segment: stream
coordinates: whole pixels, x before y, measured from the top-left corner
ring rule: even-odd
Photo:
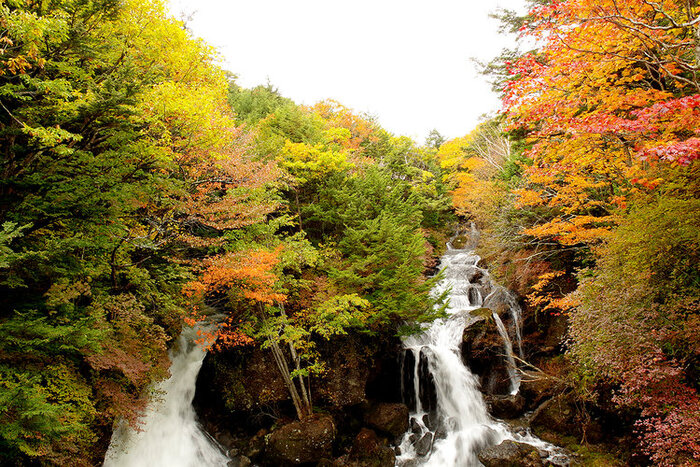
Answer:
[[[521,310],[512,294],[492,281],[487,271],[477,265],[481,259],[473,251],[478,235],[473,227],[470,240],[463,250],[448,245],[448,250],[440,261],[443,278],[433,291],[437,294],[447,291],[449,299],[446,318],[424,325],[423,332],[404,338],[403,343],[405,353],[402,362],[402,392],[410,411],[410,429],[401,440],[397,466],[479,466],[478,452],[482,449],[509,440],[532,445],[547,457],[548,461],[556,465],[568,465],[568,461],[559,448],[534,437],[526,430],[516,433],[506,424],[489,416],[480,388],[478,379],[462,361],[460,350],[464,329],[483,317],[485,307],[495,310],[507,308],[511,316],[512,329],[508,330],[496,312],[490,312],[503,341],[512,395],[518,392],[520,381],[514,357],[512,336],[516,341],[516,347],[521,354]],[[481,310],[475,317],[471,312]]]

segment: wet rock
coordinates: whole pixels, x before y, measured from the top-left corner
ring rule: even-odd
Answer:
[[[369,409],[364,418],[365,422],[370,426],[393,437],[400,436],[409,430],[409,412],[408,408],[405,404],[397,403],[379,403]]]
[[[248,457],[244,456],[235,456],[227,463],[227,467],[250,467],[252,464],[251,460]]]
[[[519,394],[513,395],[503,395],[487,396],[486,400],[490,413],[495,417],[503,419],[514,419],[522,415],[525,409],[525,398]]]
[[[266,452],[266,457],[277,465],[297,465],[314,462],[318,462],[322,459],[332,457],[332,447],[336,434],[336,428],[333,418],[329,416],[314,416],[303,420],[290,423],[274,431],[267,437]]]
[[[410,422],[410,426],[412,433],[421,433],[422,429],[422,428],[419,422],[413,418],[411,418]]]
[[[471,267],[466,267],[464,273],[465,277],[470,284],[474,284],[480,282],[485,276],[485,271],[481,268],[477,266],[473,266]]]
[[[478,455],[479,459],[485,467],[540,467],[544,466],[538,451],[535,447],[525,444],[507,440],[498,445],[481,450]]]
[[[463,340],[461,350],[463,360],[473,373],[480,378],[482,392],[493,395],[498,394],[505,395],[509,394],[511,385],[506,361],[503,356],[505,351],[503,341],[491,316],[491,312],[487,307],[472,311],[472,315],[476,314],[480,319],[466,328],[463,333]]]
[[[420,456],[426,456],[431,450],[433,442],[433,433],[428,432],[416,442],[414,446],[416,453]]]
[[[515,298],[506,288],[497,286],[484,301],[483,307],[487,308],[500,315],[508,314],[511,308],[515,303]]]
[[[419,397],[423,410],[430,412],[435,410],[437,406],[437,393],[433,374],[430,370],[430,357],[432,353],[431,349],[426,347],[420,350],[418,372],[420,381],[419,388]]]
[[[378,437],[374,431],[364,427],[357,436],[354,441],[348,457],[348,462],[343,465],[355,467],[393,467],[395,464],[395,455],[394,451],[391,447],[387,446],[385,441]]]
[[[422,420],[423,424],[431,431],[435,431],[442,426],[442,421],[440,417],[435,411],[423,415]]]
[[[408,349],[402,351],[400,359],[401,373],[402,401],[406,403],[410,410],[416,410],[415,377],[415,371],[416,360],[415,355],[412,350]]]
[[[445,439],[447,436],[447,431],[443,428],[439,428],[439,429],[435,431],[434,438],[436,440],[441,439]]]

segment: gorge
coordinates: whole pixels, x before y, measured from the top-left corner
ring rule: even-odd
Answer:
[[[474,463],[481,464],[690,467],[700,463],[700,84],[699,2],[680,0],[526,0],[526,10],[496,12],[503,33],[514,32],[513,46],[484,65],[502,102],[501,109],[451,139],[433,129],[422,142],[390,132],[377,117],[329,99],[302,105],[269,83],[247,88],[236,69],[224,70],[222,56],[169,13],[166,0],[6,0],[0,2],[0,466],[81,466],[146,464],[309,465],[371,467]],[[346,31],[354,48],[316,57],[312,46],[287,54],[290,67],[303,78],[302,56],[316,67],[332,59],[368,78],[352,84],[378,85],[365,57],[396,62],[414,76],[445,76],[445,69],[424,46],[420,64],[388,51],[405,43],[358,46],[356,39],[385,40],[354,26]],[[229,34],[243,21],[260,21],[259,35],[238,41],[236,51],[247,50],[263,38],[288,45],[263,18],[241,16],[223,18]],[[397,111],[411,117],[416,99],[458,107],[455,99],[435,100],[431,89],[420,87],[402,99]],[[355,11],[378,26],[395,23],[409,5],[398,2],[376,19],[374,9]],[[330,37],[312,27],[305,31],[312,42],[333,46],[341,14],[324,18]],[[301,4],[286,2],[290,13],[306,14]],[[206,356],[190,339],[208,343]],[[411,26],[412,39],[425,30]],[[433,2],[419,5],[435,14]]]
[[[479,466],[479,453],[508,440],[534,447],[543,461],[540,465],[569,466],[571,461],[564,450],[530,435],[529,429],[520,426],[518,431],[488,413],[478,379],[463,361],[461,347],[465,329],[478,320],[490,320],[502,339],[501,348],[506,370],[499,376],[508,378],[507,388],[510,395],[517,395],[520,383],[520,373],[514,360],[511,335],[521,350],[521,311],[512,294],[493,282],[487,270],[478,266],[480,257],[474,252],[479,235],[472,222],[471,229],[455,237],[446,245],[447,249],[440,262],[439,273],[441,278],[432,292],[436,297],[446,294],[446,317],[424,324],[419,332],[403,338],[404,351],[394,357],[401,360],[400,380],[393,383],[401,386],[402,400],[410,407],[409,431],[395,439],[396,466]],[[197,421],[192,403],[196,380],[205,352],[193,342],[198,330],[193,328],[184,331],[171,355],[171,378],[154,388],[154,398],[138,432],[123,426],[115,431],[104,463],[105,467],[148,466],[225,466],[234,461],[225,454],[228,450],[208,435]],[[278,461],[263,448],[254,462],[263,465],[274,465]],[[510,331],[506,329],[497,311],[507,314],[510,319]],[[333,465],[365,465],[350,462],[337,460]],[[464,244],[462,249],[453,248],[452,243],[455,239]]]

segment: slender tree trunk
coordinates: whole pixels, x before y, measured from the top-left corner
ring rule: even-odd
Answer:
[[[306,389],[306,385],[304,379],[302,375],[298,374],[297,378],[299,382],[302,400],[304,404],[306,410],[310,413],[310,409],[311,405],[309,396]],[[301,371],[300,364],[300,360],[293,345],[290,342],[289,347],[293,362],[294,361],[297,372]]]
[[[303,377],[299,374],[297,377],[300,385],[300,389],[302,400],[304,404],[306,410],[310,415],[311,409],[310,391],[307,393],[306,385]],[[289,343],[290,354],[293,362],[298,373],[301,370],[300,359],[292,342]],[[284,305],[280,302],[279,307],[282,314],[285,318],[287,317]]]
[[[270,348],[278,369],[289,392],[299,419],[303,419],[311,414],[310,391],[310,386],[308,393],[303,377],[298,374],[299,388],[297,388],[296,384],[291,375],[285,354],[280,347],[277,338],[271,338],[271,343]],[[296,370],[300,370],[300,359],[293,344],[289,343],[290,353],[295,365]],[[259,309],[262,319],[264,319],[264,311],[261,304],[259,304]],[[286,317],[286,313],[282,304],[279,305],[282,314]]]
[[[125,234],[120,240],[114,248],[111,253],[110,258],[111,278],[112,288],[115,289],[117,288],[117,280],[116,273],[117,275],[116,256],[117,252],[123,243],[126,241],[128,234]]]
[[[291,377],[288,366],[285,360],[285,358],[277,342],[273,341],[271,347],[272,352],[279,370],[289,391],[299,419],[303,419],[306,417],[307,413],[298,392],[294,382]]]
[[[696,58],[695,56],[697,66],[700,67],[700,23],[698,23],[695,29],[696,49],[695,47]]]

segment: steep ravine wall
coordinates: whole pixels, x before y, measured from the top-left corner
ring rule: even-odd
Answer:
[[[231,457],[264,465],[289,465],[335,459],[352,454],[355,462],[365,450],[383,452],[384,465],[393,465],[393,451],[388,446],[407,429],[407,411],[400,401],[400,370],[398,364],[400,342],[394,329],[372,336],[354,333],[318,343],[318,350],[327,367],[323,375],[312,379],[311,390],[316,416],[302,423],[296,422],[290,398],[269,351],[258,349],[230,350],[208,354],[199,376],[194,404],[206,429],[230,452]],[[310,441],[324,447],[308,453]],[[328,419],[332,420],[333,429],[324,434],[321,428],[329,426]],[[353,448],[358,442],[363,448]],[[294,439],[302,432],[300,440]]]

